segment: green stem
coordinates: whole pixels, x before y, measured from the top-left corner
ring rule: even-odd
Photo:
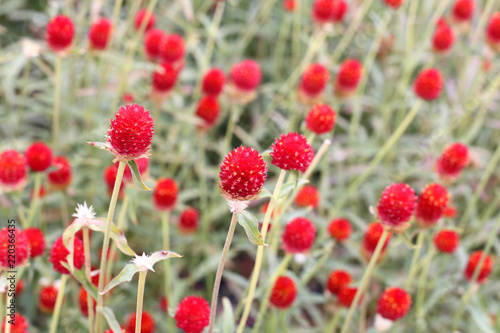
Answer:
[[[19,137],[21,126],[23,120],[23,116],[25,105],[27,94],[27,89],[29,76],[31,68],[31,61],[29,57],[28,59],[27,57],[25,66],[23,72],[23,79],[21,95],[20,97],[18,107],[17,105],[18,120],[15,133],[15,138]]]
[[[89,227],[84,227],[82,231],[83,233],[84,256],[85,260],[85,275],[87,280],[91,283],[91,265],[90,248]],[[89,327],[89,333],[94,333],[94,312],[93,301],[90,293],[87,293],[87,305],[88,309]]]
[[[230,151],[231,149],[231,142],[235,127],[236,123],[237,123],[240,116],[241,111],[241,107],[239,105],[235,105],[232,109],[229,116],[229,120],[225,135],[224,144],[225,149],[224,152]]]
[[[60,312],[62,307],[62,302],[63,304],[65,290],[69,274],[63,274],[61,278],[61,282],[60,286],[58,290],[55,306],[54,311],[52,315],[52,318],[49,333],[56,333],[59,319]]]
[[[280,333],[289,333],[288,326],[285,319],[286,311],[278,310],[278,319],[281,329]]]
[[[411,263],[409,272],[405,286],[405,289],[408,290],[411,288],[413,280],[414,279],[417,272],[417,265],[422,246],[423,246],[424,241],[426,232],[422,228],[419,232],[417,240],[416,248],[414,251]]]
[[[53,136],[53,149],[54,153],[58,153],[59,131],[59,125],[60,119],[59,121],[60,106],[61,84],[61,55],[56,55],[54,78],[55,78],[54,87],[54,99],[53,122],[52,126]]]
[[[208,69],[213,51],[215,42],[224,11],[225,1],[220,1],[215,4],[216,7],[212,22],[208,34],[208,38],[204,55],[202,66],[200,72],[203,75],[206,71]],[[198,80],[199,82],[202,80]]]
[[[299,60],[300,54],[300,43],[301,21],[301,17],[302,13],[301,9],[302,5],[302,0],[295,0],[295,7],[293,13],[293,27],[292,50],[292,64],[297,65]]]
[[[147,270],[141,270],[139,274],[138,289],[137,297],[136,318],[135,333],[141,333],[141,326],[142,318],[143,304],[144,296],[145,284],[147,272]]]
[[[333,316],[331,320],[328,324],[326,330],[325,328],[325,333],[335,333],[336,329],[341,317],[342,312],[341,309],[338,309],[334,316]]]
[[[68,206],[66,196],[66,192],[61,192],[61,199],[60,203],[61,207],[61,219],[63,227],[64,229],[69,223],[68,217],[69,215],[68,210]]]
[[[170,240],[169,223],[170,212],[166,211],[167,212],[162,212],[161,216],[162,228],[162,236],[163,240],[162,245],[164,251],[170,251]],[[170,279],[171,274],[170,269],[170,264],[169,260],[164,260],[164,289],[166,300],[170,302],[171,301],[170,292],[171,291],[170,284],[171,286]]]
[[[33,194],[33,198],[31,202],[26,223],[26,227],[30,227],[31,226],[37,210],[39,199],[39,194],[41,186],[42,179],[42,175],[44,175],[40,172],[35,172],[34,175],[34,183]]]
[[[229,250],[232,240],[236,226],[238,217],[237,213],[233,213],[230,225],[226,239],[221,256],[218,267],[215,280],[214,285],[212,296],[210,315],[210,320],[209,324],[208,333],[212,333],[214,326],[215,322],[218,299],[219,290],[223,272],[225,263]]]
[[[130,200],[130,196],[128,195],[126,191],[125,190],[124,196],[121,207],[119,217],[118,216],[117,228],[123,231],[124,224],[128,206]],[[109,257],[111,259],[107,262],[106,269],[106,280],[104,281],[110,281],[112,272],[113,262],[114,264],[114,259],[117,253],[117,248],[116,243],[112,243],[111,246]]]
[[[423,305],[425,296],[426,283],[429,269],[432,257],[435,255],[436,251],[433,247],[429,252],[425,259],[424,264],[420,273],[418,284],[418,290],[416,300],[416,307],[415,305],[417,320],[417,324],[421,320],[423,320],[424,314],[424,309]],[[420,325],[416,325],[418,332]]]
[[[414,31],[415,19],[418,7],[418,4],[419,0],[412,0],[410,4],[409,12],[407,21],[406,34],[406,45],[405,54],[407,61],[409,60],[413,46],[413,35]]]
[[[205,138],[201,138],[199,142],[198,172],[199,178],[200,200],[201,222],[201,230],[202,244],[205,244],[209,237],[208,231],[210,226],[209,214],[208,205],[208,194],[206,174],[207,167],[205,155]]]
[[[290,28],[291,21],[288,15],[285,15],[282,20],[281,26],[278,35],[278,39],[276,43],[276,46],[273,59],[273,67],[272,65],[273,72],[273,76],[278,79],[282,66],[286,44]]]

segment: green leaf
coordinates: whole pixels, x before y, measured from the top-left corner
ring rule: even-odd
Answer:
[[[103,314],[106,319],[109,326],[113,332],[114,333],[120,333],[123,331],[122,330],[119,323],[116,318],[113,311],[108,307],[103,307],[105,308],[98,306],[97,310]]]
[[[119,229],[116,225],[112,223],[111,228],[111,232],[110,237],[114,240],[116,244],[118,249],[123,253],[129,256],[135,256],[136,254],[130,247],[124,234],[122,230]],[[106,225],[106,220],[103,218],[94,219],[94,223],[90,224],[89,226],[91,230],[100,232],[105,233]]]
[[[232,333],[236,331],[234,325],[235,322],[233,308],[230,301],[227,297],[223,297],[222,302],[224,311],[223,312],[223,333]]]
[[[172,258],[181,258],[182,256],[174,252],[170,251],[157,251],[150,255],[151,261],[153,266],[159,261],[160,261]]]
[[[135,265],[133,264],[127,264],[121,272],[114,278],[113,278],[100,294],[103,295],[118,285],[125,282],[130,282],[135,274],[141,270]]]
[[[266,189],[264,188],[263,187],[259,195],[259,198],[265,198],[269,197],[270,198],[272,197],[272,193]]]
[[[262,240],[262,236],[258,229],[258,222],[256,218],[250,212],[244,211],[238,214],[238,222],[244,229],[250,242],[255,245],[264,245]]]
[[[140,172],[136,163],[134,160],[130,160],[129,162],[128,160],[128,166],[130,167],[134,182],[137,187],[142,190],[150,191],[153,190],[149,188],[143,183]]]
[[[72,275],[82,286],[87,292],[90,295],[95,299],[97,299],[97,289],[95,285],[90,281],[88,281],[83,270],[81,270],[73,269],[72,274]],[[69,264],[65,262],[61,262],[61,263],[66,269],[70,270],[70,268]]]

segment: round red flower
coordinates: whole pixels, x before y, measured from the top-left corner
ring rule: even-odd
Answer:
[[[449,202],[450,196],[446,188],[438,184],[432,183],[426,186],[418,198],[415,213],[415,215],[421,225],[429,227],[435,225],[438,220],[442,217]]]
[[[394,321],[403,318],[407,314],[410,309],[412,303],[410,295],[403,289],[395,287],[391,287],[386,289],[379,299],[377,305],[377,312],[383,317],[390,320]]]
[[[336,115],[335,111],[327,105],[323,104],[314,105],[305,118],[306,126],[309,130],[318,135],[330,132],[334,128],[336,119]]]
[[[339,291],[337,295],[339,304],[345,307],[349,308],[354,300],[354,298],[357,292],[357,288],[353,287],[344,287]],[[358,304],[357,303],[357,307],[361,301],[362,297],[361,297]]]
[[[38,304],[41,311],[48,314],[52,313],[55,307],[56,300],[57,298],[58,290],[55,286],[51,285],[47,286],[45,286],[41,288],[39,296],[39,302]]]
[[[198,227],[199,221],[199,214],[198,210],[192,207],[186,207],[188,208],[184,209],[180,216],[178,226],[180,230],[184,233],[191,233],[196,231]]]
[[[142,9],[137,12],[137,13],[135,17],[134,24],[135,30],[139,30],[142,24],[143,20],[145,20],[148,13],[147,9]],[[156,23],[156,18],[154,14],[155,13],[150,13],[148,23],[147,21],[145,31],[147,31],[154,27]]]
[[[88,34],[91,49],[98,50],[103,50],[107,47],[111,33],[112,29],[112,21],[106,18],[101,18],[92,24],[89,31],[89,36]]]
[[[36,172],[40,171],[44,171],[51,166],[52,162],[52,152],[50,148],[46,144],[39,142],[35,142],[26,149],[25,154],[27,163],[31,170]]]
[[[490,43],[495,44],[499,44],[500,42],[500,12],[495,12],[491,17],[488,23],[486,31],[487,38]]]
[[[330,77],[330,75],[328,71],[324,65],[317,63],[315,63],[310,65],[305,69],[301,79],[300,88],[306,95],[310,96],[314,96],[318,95],[323,92]]]
[[[394,9],[397,9],[402,5],[403,1],[404,0],[384,0],[385,4],[390,7]]]
[[[390,227],[398,229],[401,228],[406,228],[409,220],[410,220],[415,209],[415,203],[416,199],[415,192],[409,185],[402,183],[396,183],[386,187],[382,194],[377,206],[378,215],[382,223]]]
[[[453,18],[458,21],[468,21],[471,19],[474,12],[475,5],[474,0],[457,0],[454,5],[452,11]]]
[[[285,250],[290,253],[299,253],[307,251],[311,248],[315,240],[316,236],[316,227],[306,218],[299,217],[294,219],[287,224],[283,233],[282,238]]]
[[[295,200],[295,204],[300,207],[305,207],[312,206],[313,208],[317,208],[319,203],[319,193],[317,189],[313,186],[311,185],[305,185],[299,192]]]
[[[69,17],[62,15],[60,15],[55,17],[50,20],[47,26],[46,33],[46,41],[49,47],[55,52],[62,51],[68,48],[72,43],[75,32],[73,21]]]
[[[342,218],[338,218],[331,221],[328,227],[328,231],[332,238],[333,238],[340,242],[347,240],[350,236],[352,231],[352,228],[350,223],[348,219]]]
[[[336,270],[331,272],[328,278],[326,285],[327,289],[333,294],[337,294],[339,293],[341,289],[345,288],[352,282],[352,278],[350,274],[346,271],[342,270]]]
[[[282,134],[280,138],[276,138],[274,143],[272,146],[272,151],[270,154],[272,158],[272,164],[283,170],[297,170],[303,172],[305,172],[311,163],[314,156],[314,151],[303,135],[291,132],[287,134]]]
[[[7,321],[11,321],[15,322],[15,325],[10,325],[10,332],[13,333],[28,333],[28,329],[29,325],[25,317],[17,313],[14,313],[14,318],[11,318],[10,315],[6,317],[2,325],[2,332],[5,332],[6,324]]]
[[[11,268],[12,260],[12,255],[16,256],[15,257],[15,266],[21,266],[25,264],[28,260],[29,256],[30,246],[27,238],[25,234],[18,229],[4,228],[0,230],[0,267],[5,268]],[[14,245],[14,253],[13,253],[12,245]]]
[[[170,178],[160,178],[157,183],[153,193],[153,201],[157,209],[161,211],[164,210],[171,210],[175,205],[177,198],[179,190],[176,181]]]
[[[358,60],[354,59],[347,59],[341,64],[336,80],[336,88],[342,91],[347,92],[352,91],[356,89],[360,81],[363,74],[363,69],[362,65]]]
[[[144,41],[144,51],[148,58],[152,60],[156,60],[160,55],[160,45],[162,41],[166,35],[162,30],[158,29],[151,29],[145,34]]]
[[[282,4],[285,11],[293,12],[295,8],[295,0],[284,0]]]
[[[262,74],[258,63],[252,60],[244,60],[232,66],[229,76],[231,82],[239,89],[243,91],[252,91],[256,89],[260,83]]]
[[[183,39],[180,35],[174,34],[169,35],[165,35],[163,39],[161,40],[159,48],[159,52],[162,59],[166,62],[173,63],[178,61],[182,59],[184,55],[185,51],[185,44]]]
[[[54,269],[62,274],[71,274],[60,262],[67,262],[67,257],[70,253],[63,243],[62,237],[59,237],[52,245],[49,256],[49,260],[53,265]],[[73,264],[76,269],[80,269],[84,263],[84,255],[83,242],[79,239],[75,237],[74,239],[73,252]]]
[[[442,88],[444,82],[441,73],[437,69],[431,68],[422,71],[419,73],[415,81],[414,90],[417,96],[427,101],[430,101],[438,98],[441,92]]]
[[[369,259],[375,250],[384,230],[383,224],[376,222],[370,224],[366,230],[363,240],[362,245],[362,253],[364,257]],[[382,254],[388,246],[392,234],[389,234],[382,249]]]
[[[220,111],[220,107],[219,103],[215,97],[209,95],[201,98],[198,104],[197,110],[196,111],[196,115],[203,120],[203,127],[209,128],[213,126],[217,120]]]
[[[88,317],[88,303],[87,294],[86,290],[82,287],[80,287],[79,295],[78,299],[79,303],[79,307],[82,313],[85,317]],[[92,300],[93,306],[94,311],[95,313],[96,306],[96,302],[93,298]]]
[[[282,309],[286,309],[290,307],[294,301],[296,297],[297,293],[297,288],[294,280],[286,276],[281,276],[276,279],[270,297],[270,303],[277,308]]]
[[[149,312],[143,310],[141,320],[141,325],[140,332],[143,333],[153,333],[155,330],[155,325],[156,327],[155,321],[153,317]],[[135,332],[136,320],[136,312],[135,312],[130,315],[130,316],[127,323],[127,331],[130,332]]]
[[[224,72],[218,68],[213,68],[208,70],[203,79],[202,84],[202,89],[203,93],[216,97],[221,93],[224,87],[225,81],[226,80]]]
[[[434,50],[437,52],[445,52],[451,49],[453,45],[455,38],[455,34],[452,28],[445,22],[441,23],[443,24],[438,24],[434,33],[433,39],[432,41]]]
[[[207,302],[203,298],[194,296],[185,297],[179,304],[178,308],[174,317],[177,323],[177,327],[181,329],[187,333],[201,333],[204,329],[209,323],[210,312],[210,308]]]
[[[347,10],[347,3],[343,0],[316,0],[313,5],[312,12],[312,18],[315,23],[319,24],[323,24],[331,22],[338,22],[342,20]]]
[[[440,230],[434,237],[434,243],[436,247],[440,252],[449,253],[453,253],[459,244],[459,237],[457,233],[451,230]]]
[[[469,154],[467,146],[463,144],[459,143],[455,143],[446,147],[436,164],[436,171],[442,176],[449,178],[456,178],[463,169],[469,162]]]
[[[20,187],[26,183],[27,179],[27,166],[25,157],[20,153],[14,150],[4,150],[0,155],[0,184],[4,187],[14,189]]]
[[[25,235],[30,247],[30,257],[33,258],[43,255],[46,245],[43,232],[40,229],[33,227],[25,229],[22,233]]]
[[[52,161],[52,166],[56,169],[47,173],[47,177],[48,181],[52,188],[59,190],[62,190],[68,187],[71,182],[72,176],[72,171],[71,166],[69,162],[66,158],[62,156],[57,156]]]
[[[465,277],[469,282],[471,280],[476,269],[479,264],[482,254],[483,256],[483,251],[476,251],[471,254],[464,273]],[[492,271],[493,267],[493,261],[491,256],[487,255],[481,267],[477,279],[476,283],[484,283]]]
[[[158,70],[153,73],[152,82],[153,91],[161,93],[166,93],[173,89],[177,80],[178,75],[178,71],[174,68],[172,64],[164,62],[160,66]]]

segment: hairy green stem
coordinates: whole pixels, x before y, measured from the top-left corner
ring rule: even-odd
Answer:
[[[85,275],[87,280],[91,283],[91,264],[90,249],[90,245],[89,228],[84,226],[82,231],[83,235],[84,254],[85,264]],[[89,328],[89,333],[94,333],[94,310],[92,298],[90,294],[91,293],[87,293],[87,306],[88,310]]]
[[[141,333],[141,324],[142,320],[143,304],[144,297],[145,283],[147,274],[147,270],[141,270],[139,274],[138,286],[137,299],[136,314],[136,318],[135,333]]]
[[[162,212],[161,216],[162,230],[162,245],[164,251],[170,251],[170,220],[169,222],[170,216],[170,211],[165,211],[167,212]],[[170,260],[164,260],[164,291],[167,302],[171,302],[171,273]]]
[[[59,120],[60,108],[61,82],[61,55],[56,55],[55,65],[54,80],[55,80],[54,85],[54,100],[53,121],[52,125],[53,137],[53,142],[52,146],[54,153],[58,153],[59,133],[59,126],[60,118]]]
[[[63,303],[65,290],[69,274],[63,274],[61,278],[61,283],[59,288],[58,291],[55,305],[54,310],[51,321],[49,333],[56,333],[59,319],[60,313],[62,306]]]
[[[414,279],[417,272],[417,265],[419,257],[425,238],[426,233],[424,229],[420,230],[418,235],[416,247],[414,251],[408,275],[405,286],[405,290],[409,290],[411,287]]]
[[[41,172],[35,172],[34,175],[34,180],[33,197],[31,201],[27,219],[26,224],[26,228],[31,226],[37,210],[39,201],[42,178],[43,173]]]

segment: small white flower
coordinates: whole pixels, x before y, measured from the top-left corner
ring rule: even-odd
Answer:
[[[380,314],[377,314],[375,318],[374,326],[375,328],[378,332],[385,332],[389,330],[393,325],[394,322],[388,319],[383,318]]]
[[[132,259],[132,263],[136,265],[137,267],[143,271],[150,270],[154,272],[153,265],[154,264],[149,256],[144,253],[140,256],[136,255],[134,259]]]
[[[96,213],[95,212],[93,208],[93,206],[88,207],[86,203],[85,201],[83,205],[77,204],[76,212],[72,216],[76,218],[74,223],[77,223],[83,226],[87,226],[91,225],[95,218]]]

